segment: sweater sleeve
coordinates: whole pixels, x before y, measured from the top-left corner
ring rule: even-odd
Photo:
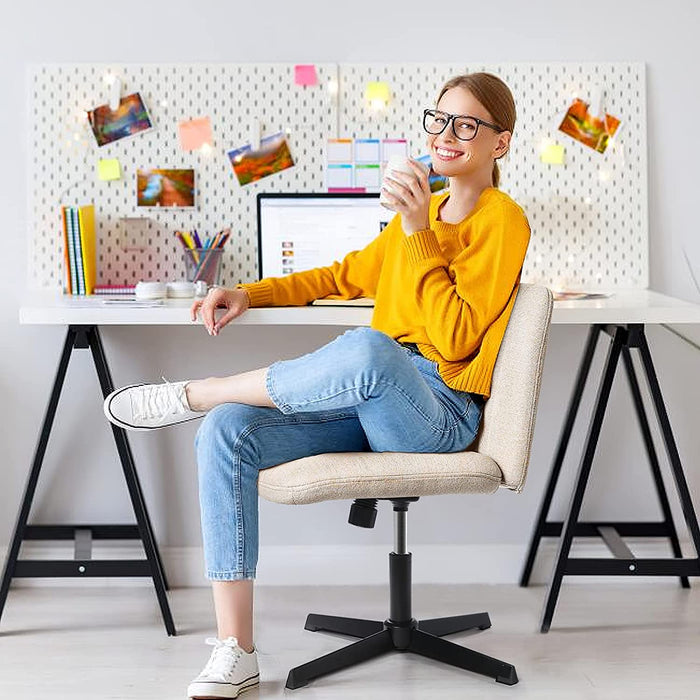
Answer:
[[[449,264],[442,252],[435,234],[431,229],[417,231],[405,239],[406,252],[413,272],[416,303],[422,312],[427,335],[433,345],[446,360],[457,361],[467,358],[478,350],[486,330],[501,315],[519,279],[530,236],[530,228],[524,213],[501,204],[491,215],[474,224],[472,236],[467,246]]]
[[[314,300],[333,295],[343,299],[353,299],[361,296],[374,297],[388,239],[393,229],[397,226],[398,216],[395,216],[379,235],[364,248],[348,253],[341,262],[335,261],[329,266],[315,268],[281,277],[268,277],[254,283],[237,284],[237,288],[244,288],[249,295],[251,307],[270,306],[289,306],[304,305]]]

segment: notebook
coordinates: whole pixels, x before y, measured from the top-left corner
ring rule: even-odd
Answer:
[[[374,298],[362,297],[354,299],[326,299],[326,298],[314,300],[311,305],[322,306],[349,306],[374,307]]]

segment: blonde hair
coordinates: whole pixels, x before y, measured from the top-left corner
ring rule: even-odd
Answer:
[[[501,129],[513,133],[516,120],[516,110],[514,98],[508,86],[497,76],[489,73],[482,72],[455,76],[446,82],[440,91],[437,103],[447,91],[455,87],[460,87],[470,92],[488,112],[493,123]],[[497,188],[500,182],[500,169],[495,158],[492,173],[492,185]],[[506,154],[508,148],[499,158]]]

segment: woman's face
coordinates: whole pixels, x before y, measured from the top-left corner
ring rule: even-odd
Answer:
[[[511,136],[510,132],[498,132],[480,123],[476,137],[466,141],[456,138],[451,123],[438,135],[428,134],[427,145],[435,172],[448,177],[469,176],[482,177],[490,182],[494,159],[501,156],[507,150]],[[477,117],[490,123],[494,123],[493,117],[469,91],[461,87],[455,87],[446,91],[439,101],[436,109],[451,114]]]

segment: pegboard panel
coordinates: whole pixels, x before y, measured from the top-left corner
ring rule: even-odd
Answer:
[[[510,86],[515,95],[518,114],[516,148],[502,162],[502,187],[526,210],[533,232],[522,276],[557,287],[586,288],[647,288],[649,275],[648,248],[647,130],[645,68],[643,63],[500,63],[487,65],[470,65],[468,70],[495,72]],[[603,88],[605,111],[622,122],[603,155],[557,130],[566,110],[576,96],[588,102],[597,84]],[[566,166],[548,165],[540,163],[538,147],[543,138],[552,138],[566,147]]]
[[[143,65],[47,65],[34,67],[31,78],[31,210],[32,234],[29,249],[29,286],[62,286],[63,263],[60,204],[96,202],[98,234],[98,284],[129,284],[141,279],[172,280],[183,276],[182,250],[173,231],[195,229],[207,236],[229,226],[233,230],[222,260],[221,282],[227,284],[256,277],[256,229],[255,196],[258,191],[319,191],[324,185],[323,158],[326,141],[337,129],[337,111],[324,86],[332,79],[337,80],[335,64],[316,64],[319,87],[295,86],[293,64]],[[103,78],[110,72],[122,78],[122,95],[140,92],[150,112],[155,129],[97,148],[87,125],[84,112],[108,101],[108,88]],[[264,135],[286,130],[296,166],[241,188],[225,153],[250,141],[252,119],[260,119]],[[146,210],[136,207],[136,170],[140,168],[194,168],[196,172],[196,209],[151,208]],[[179,149],[178,122],[201,116],[211,116],[214,144],[211,154]],[[99,182],[95,168],[100,158],[119,158],[123,177],[116,181]]]
[[[510,153],[501,160],[502,186],[526,211],[533,231],[522,279],[571,288],[646,287],[648,283],[648,241],[644,64],[513,63],[481,65],[439,64],[316,64],[319,86],[295,86],[293,64],[130,65],[58,64],[34,66],[29,75],[30,120],[29,286],[60,287],[64,277],[59,205],[95,201],[98,219],[98,284],[127,284],[143,279],[171,279],[182,276],[181,250],[172,231],[193,228],[208,235],[228,226],[233,230],[223,259],[221,283],[229,284],[256,279],[256,245],[255,195],[260,191],[323,191],[325,142],[330,137],[407,137],[412,155],[425,152],[425,136],[421,128],[422,109],[433,104],[443,81],[458,73],[485,70],[499,75],[514,92],[518,116]],[[138,91],[147,103],[156,129],[97,149],[85,121],[85,111],[109,100],[104,77],[109,71],[122,78],[122,95]],[[225,152],[248,142],[253,118],[261,119],[265,134],[286,130],[296,167],[240,188]],[[192,210],[151,209],[142,214],[135,205],[136,168],[192,167],[197,171],[197,207]],[[597,83],[604,87],[606,111],[622,120],[616,137],[603,155],[556,130],[575,94],[586,101]],[[181,151],[176,127],[181,120],[210,115],[215,136],[211,154]],[[389,83],[392,95],[388,110],[373,113],[364,100],[365,84],[379,79]],[[544,137],[566,146],[565,166],[546,165],[539,161],[539,146]],[[121,180],[100,183],[95,173],[98,158],[119,158],[123,170]],[[331,98],[326,85],[332,80],[339,82],[338,99]]]
[[[646,288],[648,284],[648,236],[645,73],[643,63],[522,63],[452,65],[340,64],[339,71],[342,100],[339,107],[340,127],[349,135],[382,138],[404,131],[413,154],[425,153],[426,136],[422,129],[422,109],[433,107],[442,84],[453,75],[486,71],[497,75],[510,87],[516,102],[517,119],[509,153],[499,161],[502,189],[524,208],[533,231],[521,278],[559,288]],[[606,111],[622,122],[604,155],[557,130],[575,95],[588,102],[597,84],[603,87]],[[369,81],[387,80],[393,94],[388,114],[372,112],[362,99],[363,88]],[[544,138],[565,146],[565,166],[542,164],[539,153]]]

